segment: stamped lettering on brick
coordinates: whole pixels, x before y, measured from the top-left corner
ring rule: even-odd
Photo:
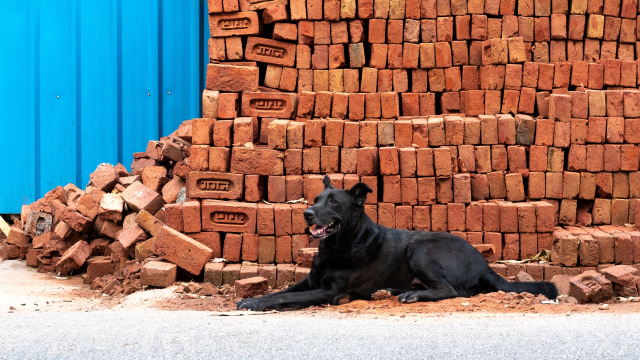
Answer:
[[[203,172],[193,171],[188,174],[187,184],[188,196],[194,198],[229,199],[240,199],[242,195],[243,185],[243,176],[238,174],[211,172]]]
[[[277,58],[281,58],[284,56],[285,50],[286,49],[274,46],[262,45],[256,45],[254,53],[257,55]]]
[[[291,43],[284,42],[265,38],[255,37],[248,37],[245,50],[245,58],[248,60],[252,60],[289,67],[293,67],[295,62],[296,50],[296,45]]]
[[[252,109],[263,110],[281,110],[286,106],[286,102],[284,100],[272,99],[274,100],[266,99],[252,99],[250,102],[250,106]]]
[[[240,225],[244,225],[248,223],[248,217],[245,213],[240,213],[220,211],[216,211],[211,213],[211,221],[215,224],[225,224]]]
[[[257,13],[252,11],[248,11],[244,12],[209,14],[209,20],[210,32],[212,37],[222,37],[244,35],[252,35],[259,34],[259,22]]]
[[[243,92],[242,97],[242,102],[241,107],[243,116],[272,117],[282,119],[289,119],[293,117],[295,112],[295,107],[297,100],[296,94],[286,93],[271,93],[249,92]]]
[[[227,30],[246,29],[249,28],[251,24],[251,20],[250,19],[245,17],[246,18],[230,19],[220,19],[218,22],[218,28],[222,29]]]
[[[202,200],[202,229],[205,231],[219,231],[245,233],[255,233],[256,229],[256,215],[257,205],[242,202],[211,200]]]
[[[233,187],[233,183],[227,180],[218,180],[214,179],[210,180],[204,179],[200,179],[197,184],[199,189],[205,191],[223,191],[227,192]]]

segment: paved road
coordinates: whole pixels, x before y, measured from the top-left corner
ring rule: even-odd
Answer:
[[[640,314],[617,314],[605,313],[566,315],[519,314],[483,315],[409,315],[403,318],[382,316],[298,315],[294,312],[252,316],[230,317],[213,316],[206,312],[178,311],[174,312],[146,309],[127,309],[106,311],[47,313],[14,313],[0,314],[0,359],[250,359],[608,359],[636,359],[640,348]]]

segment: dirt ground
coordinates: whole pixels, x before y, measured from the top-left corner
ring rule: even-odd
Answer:
[[[0,261],[0,313],[68,311],[88,311],[130,308],[154,308],[171,311],[178,310],[206,311],[237,315],[244,312],[236,312],[235,303],[238,299],[230,286],[222,288],[219,294],[211,296],[200,296],[185,292],[183,288],[189,284],[178,284],[165,289],[149,289],[126,296],[108,296],[96,291],[90,290],[88,285],[83,284],[81,276],[75,276],[68,278],[58,278],[48,273],[40,273],[17,260]],[[609,301],[603,304],[577,304],[573,298],[563,296],[556,302],[549,302],[543,297],[536,297],[530,294],[498,293],[482,294],[469,298],[455,298],[432,303],[401,304],[396,298],[383,293],[377,294],[377,300],[367,301],[358,300],[335,306],[323,306],[297,310],[304,314],[369,314],[385,316],[404,316],[410,314],[490,313],[539,313],[566,314],[605,311],[619,313],[640,313],[640,298]]]

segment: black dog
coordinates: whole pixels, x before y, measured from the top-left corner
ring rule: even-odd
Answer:
[[[324,304],[337,304],[347,296],[349,300],[370,299],[373,293],[381,289],[389,289],[401,302],[434,301],[461,296],[468,297],[481,293],[501,290],[509,292],[527,292],[535,294],[542,294],[551,299],[559,295],[556,288],[551,282],[509,282],[494,272],[479,252],[462,238],[448,233],[399,230],[377,225],[365,214],[363,205],[368,193],[372,191],[366,184],[358,183],[349,190],[334,189],[327,176],[324,180],[325,190],[315,198],[315,204],[303,213],[312,236],[320,240],[319,251],[315,257],[309,274],[306,278],[282,291],[260,297],[241,300],[237,304],[237,308],[260,311],[288,307],[305,307]]]

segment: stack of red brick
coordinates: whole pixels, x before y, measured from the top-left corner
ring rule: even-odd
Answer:
[[[366,213],[383,225],[399,228],[454,232],[474,244],[494,244],[497,253],[491,259],[524,259],[553,246],[555,225],[619,225],[636,222],[636,204],[640,195],[640,96],[636,50],[638,1],[484,0],[475,1],[399,0],[247,2],[210,1],[210,59],[206,89],[203,94],[204,116],[218,119],[210,123],[212,137],[195,146],[201,158],[198,170],[245,174],[245,201],[264,199],[277,204],[303,197],[311,203],[321,189],[322,174],[328,173],[337,187],[348,187],[362,180],[374,190],[367,202]],[[256,197],[256,183],[262,184],[266,194]],[[636,258],[632,262],[640,262],[640,243],[636,243]],[[262,17],[262,28],[254,23]],[[613,261],[606,257],[596,263]],[[243,75],[243,83],[233,80]]]
[[[150,141],[146,152],[135,154],[130,174],[121,166],[100,166],[84,192],[72,185],[56,189],[23,210],[23,229],[12,227],[2,249],[6,257],[23,257],[43,271],[88,270],[87,281],[112,273],[94,284],[111,292],[136,290],[141,284],[164,286],[187,273],[218,285],[259,274],[276,287],[306,276],[311,252],[303,249],[317,246],[306,234],[302,213],[324,187],[322,177],[328,173],[335,187],[348,188],[361,181],[373,188],[364,209],[375,222],[394,228],[453,232],[475,245],[491,245],[495,253],[489,260],[521,260],[548,249],[555,264],[492,265],[504,276],[514,276],[523,269],[538,280],[621,264],[640,264],[640,232],[623,224],[640,224],[640,84],[636,49],[638,4],[636,0],[266,0],[209,0],[210,41],[207,89],[203,93],[203,118],[187,121],[174,134],[159,141]],[[228,263],[208,262],[222,256]]]

